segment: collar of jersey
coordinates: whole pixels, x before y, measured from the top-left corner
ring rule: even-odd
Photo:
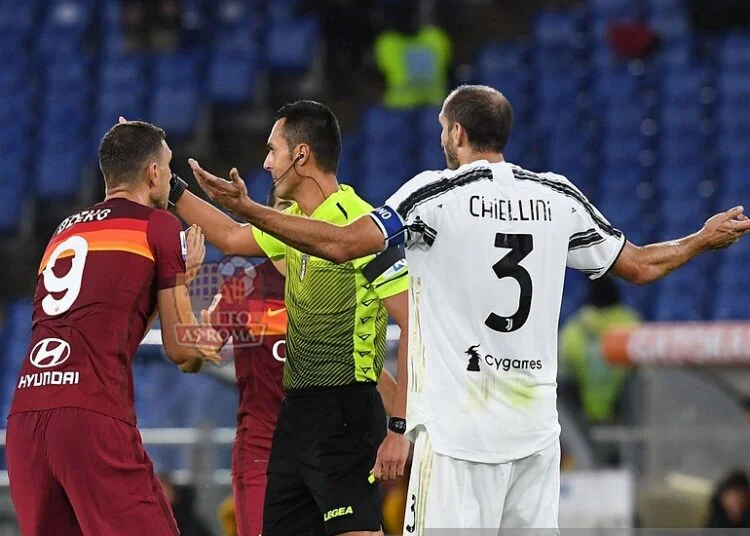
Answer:
[[[350,193],[352,189],[350,186],[343,184],[339,184],[339,189],[324,200],[314,211],[309,217],[311,218],[320,219],[321,214],[322,214],[337,202],[341,197]],[[306,216],[300,209],[296,202],[289,208],[289,212],[298,215]]]

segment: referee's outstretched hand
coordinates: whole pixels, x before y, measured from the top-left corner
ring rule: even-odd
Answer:
[[[404,435],[389,431],[387,435],[378,450],[376,460],[371,472],[376,480],[392,480],[404,475],[405,467],[409,455],[410,447],[410,442]]]
[[[227,209],[234,212],[242,206],[251,202],[248,196],[246,184],[239,174],[236,168],[231,168],[229,180],[221,178],[203,169],[197,161],[191,158],[188,162],[192,170],[196,180],[212,201],[217,203]]]
[[[739,239],[750,231],[750,219],[743,212],[743,206],[737,206],[727,211],[716,214],[707,220],[698,234],[704,239],[704,249],[720,249],[725,248],[739,241]]]

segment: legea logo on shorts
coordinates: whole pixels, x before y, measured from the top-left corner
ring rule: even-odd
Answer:
[[[33,348],[29,356],[30,363],[38,368],[44,369],[58,366],[67,361],[71,353],[70,345],[64,340],[57,338],[45,338],[37,343]]]

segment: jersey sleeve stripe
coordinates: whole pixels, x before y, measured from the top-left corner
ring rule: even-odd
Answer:
[[[573,235],[569,241],[568,250],[572,250],[589,247],[605,241],[605,237],[600,234],[595,230],[592,229],[587,233]]]
[[[514,177],[518,180],[526,180],[535,182],[574,200],[587,212],[593,221],[604,233],[617,238],[622,237],[622,232],[612,226],[597,213],[593,206],[580,191],[571,185],[558,181],[547,179],[518,167],[514,167],[513,170]]]
[[[443,176],[421,188],[417,189],[399,204],[396,210],[403,220],[406,221],[410,213],[419,205],[449,192],[457,188],[462,187],[480,180],[492,180],[493,177],[491,169],[484,167],[472,168],[451,178],[448,178]]]

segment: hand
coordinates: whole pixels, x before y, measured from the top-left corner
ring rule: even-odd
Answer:
[[[705,222],[704,226],[698,234],[704,239],[704,249],[721,249],[730,246],[739,241],[741,237],[750,231],[750,218],[743,214],[743,206],[738,206],[725,212],[719,213],[713,216]]]
[[[127,119],[122,116],[119,116],[118,120],[118,124],[128,123]]]
[[[212,174],[201,168],[198,162],[191,158],[188,162],[198,183],[209,197],[209,198],[230,211],[235,212],[239,208],[251,202],[247,192],[247,188],[245,183],[240,176],[236,168],[232,168],[230,172],[230,180],[228,181]]]
[[[376,480],[392,480],[398,477],[403,476],[410,449],[410,442],[404,435],[389,431],[378,450],[375,463],[372,472]]]
[[[205,238],[200,227],[196,225],[192,225],[188,228],[186,237],[187,245],[186,274],[186,284],[189,285],[195,278],[198,274],[204,260],[206,251],[205,244]]]
[[[200,371],[205,361],[209,361],[216,365],[220,365],[222,359],[219,352],[223,343],[220,347],[212,346],[203,346],[199,347],[199,351],[203,354],[201,358],[195,358],[179,365],[180,370],[185,373],[196,373]],[[201,331],[207,334],[214,330],[211,326],[211,318],[222,297],[222,293],[217,293],[214,297],[208,309],[201,310]],[[216,339],[221,340],[216,333],[217,338],[211,337],[211,339]]]

